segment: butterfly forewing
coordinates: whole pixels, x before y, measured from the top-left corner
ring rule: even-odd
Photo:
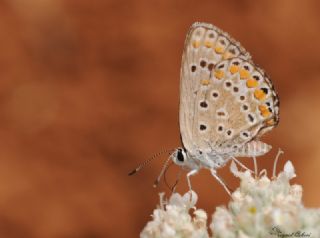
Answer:
[[[278,123],[278,99],[271,82],[261,69],[255,66],[251,61],[251,57],[240,44],[234,40],[226,33],[212,25],[201,23],[196,23],[191,28],[187,36],[182,61],[180,91],[181,89],[180,104],[180,128],[183,146],[192,154],[197,150],[221,153],[239,148],[251,140],[271,129]]]

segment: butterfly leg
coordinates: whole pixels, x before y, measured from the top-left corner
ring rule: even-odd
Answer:
[[[189,190],[192,191],[192,189],[190,177],[191,176],[196,175],[194,174],[198,173],[199,169],[195,169],[191,170],[190,172],[188,172],[186,176],[187,176],[187,179]]]
[[[230,196],[231,196],[231,193],[227,186],[219,176],[217,175],[216,170],[212,169],[210,169],[210,171],[212,175],[223,187]]]
[[[234,157],[233,156],[231,157],[232,159],[233,160],[241,167],[246,170],[248,170],[252,173],[254,173],[254,171],[253,171],[247,167]]]

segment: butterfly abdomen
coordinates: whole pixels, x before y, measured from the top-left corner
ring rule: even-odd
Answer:
[[[267,153],[271,150],[272,147],[264,142],[254,140],[247,143],[243,146],[237,151],[235,156],[238,157],[250,157],[261,156]]]

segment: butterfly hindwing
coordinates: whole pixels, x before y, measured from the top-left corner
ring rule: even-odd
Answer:
[[[271,82],[262,70],[248,61],[238,58],[222,61],[215,68],[212,74],[209,85],[204,90],[206,95],[205,100],[211,108],[207,113],[202,112],[202,116],[198,118],[201,121],[206,121],[212,128],[205,137],[210,140],[210,144],[217,152],[221,152],[239,149],[248,142],[259,137],[267,131],[272,129],[278,123],[279,117],[278,97],[272,86]]]

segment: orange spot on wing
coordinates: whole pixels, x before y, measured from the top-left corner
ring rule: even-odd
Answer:
[[[194,48],[199,48],[200,44],[200,42],[198,41],[194,41],[193,40],[192,45]]]
[[[261,112],[264,111],[268,110],[268,107],[265,105],[259,105],[258,108]]]
[[[261,112],[261,115],[266,118],[271,115],[271,112],[269,110]]]
[[[205,86],[206,86],[210,84],[210,81],[207,79],[203,79],[203,81],[202,79],[200,83]]]
[[[247,87],[249,88],[253,88],[258,86],[258,82],[254,79],[248,79],[246,83]]]
[[[254,91],[254,95],[256,99],[260,100],[264,100],[266,97],[266,95],[263,90],[259,89],[257,89]]]
[[[215,71],[215,72],[214,76],[218,79],[220,79],[224,77],[224,72],[222,70],[219,70]]]
[[[214,47],[216,48],[214,49],[216,53],[221,54],[223,53],[224,49],[224,48],[220,46],[216,46],[218,47]]]
[[[274,119],[269,119],[271,120],[266,121],[266,125],[271,126],[275,124],[275,123]]]
[[[250,74],[248,70],[244,69],[240,69],[240,77],[241,79],[245,79],[249,78]]]
[[[234,55],[228,52],[226,52],[223,56],[224,59],[228,59],[234,56]]]
[[[213,47],[213,43],[209,41],[207,41],[203,44],[208,48],[212,48]]]
[[[239,66],[233,65],[231,65],[229,71],[233,74],[238,72],[239,70]]]

